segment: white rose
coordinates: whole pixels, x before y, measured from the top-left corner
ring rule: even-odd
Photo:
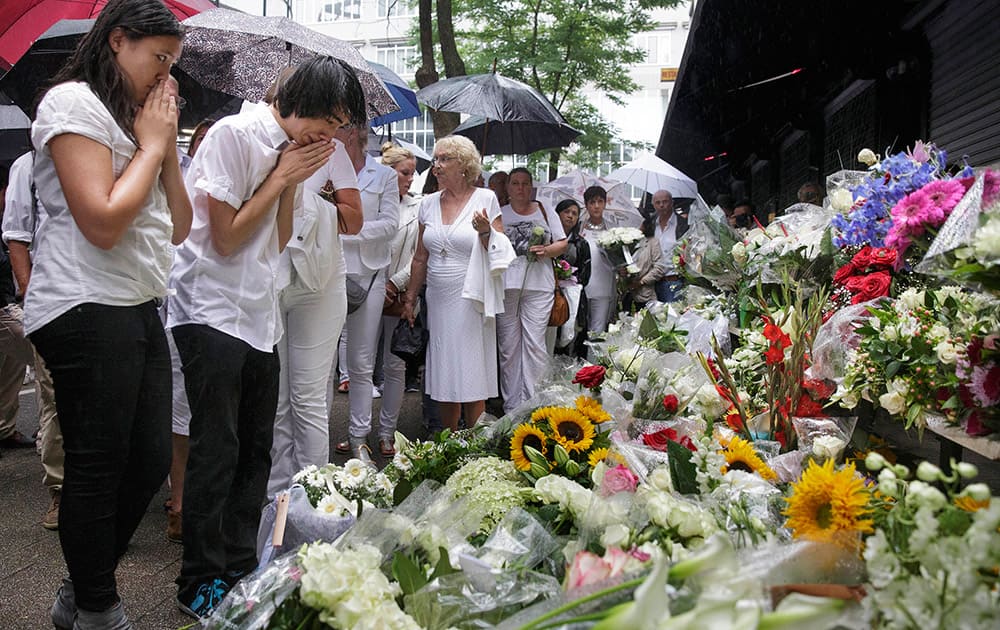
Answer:
[[[878,159],[877,155],[870,149],[864,147],[859,153],[857,157],[858,161],[870,167],[877,163]]]
[[[630,531],[628,527],[620,523],[613,524],[606,528],[601,538],[601,544],[605,547],[616,547],[623,548],[629,539]]]
[[[1000,216],[994,216],[974,234],[972,246],[977,259],[984,264],[995,263],[1000,256]]]
[[[879,397],[879,404],[889,413],[893,415],[902,415],[906,409],[906,402],[904,397],[895,391],[890,391],[890,392],[883,394]]]
[[[746,246],[741,242],[734,244],[731,250],[731,254],[735,262],[741,266],[745,265],[748,259],[748,256]]]
[[[924,306],[925,295],[923,291],[910,288],[903,292],[897,299],[897,301],[910,310]]]
[[[894,341],[899,339],[899,333],[895,325],[890,325],[885,327],[882,331],[882,338],[888,341]]]
[[[845,213],[850,210],[854,203],[853,195],[848,189],[841,188],[834,191],[830,197],[831,205],[836,212]]]
[[[836,461],[840,456],[843,451],[846,444],[843,440],[835,436],[829,435],[823,435],[814,439],[812,449],[813,453],[816,457],[824,460],[829,459]]]
[[[941,324],[934,324],[928,332],[928,338],[936,340],[940,340],[948,338],[950,334],[949,328]]]
[[[672,483],[668,467],[659,467],[650,472],[647,480],[650,486],[659,490],[668,492],[672,490]]]
[[[956,345],[948,341],[942,341],[935,346],[935,350],[939,360],[945,364],[954,364],[957,360],[959,349]]]

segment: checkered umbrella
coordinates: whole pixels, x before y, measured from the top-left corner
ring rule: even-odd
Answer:
[[[206,11],[185,20],[188,31],[178,66],[201,84],[221,92],[253,101],[260,101],[282,68],[304,62],[317,55],[330,56],[344,61],[355,70],[365,95],[369,119],[396,111],[400,108],[381,80],[352,44],[322,34],[284,17],[261,17],[220,8]]]

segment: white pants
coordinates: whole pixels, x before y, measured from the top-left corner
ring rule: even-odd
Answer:
[[[350,416],[348,430],[350,438],[357,440],[365,440],[371,429],[373,374],[385,296],[385,270],[378,270],[364,303],[355,311],[346,317],[346,364],[350,383],[349,398]],[[366,274],[356,279],[363,286],[368,286],[372,279],[371,274]]]
[[[549,357],[545,342],[545,335],[554,299],[553,291],[538,291],[514,289],[505,291],[504,312],[496,317],[497,325],[501,391],[504,411],[509,413],[533,396],[535,386],[545,370]]]
[[[287,489],[294,474],[309,464],[321,466],[329,462],[329,425],[326,388],[339,336],[346,317],[346,301],[343,275],[335,273],[329,284],[315,293],[295,283],[281,291],[280,301],[285,333],[277,345],[281,365],[279,395],[271,454],[272,466],[267,495],[273,496],[279,491]]]
[[[612,309],[616,303],[616,299],[612,296],[588,296],[589,312],[589,325],[588,330],[594,332],[606,332],[612,316]]]
[[[383,352],[382,357],[383,379],[383,387],[380,414],[380,426],[379,433],[380,437],[392,443],[399,415],[404,397],[405,385],[406,363],[390,351],[392,334],[401,318],[385,316],[382,319],[382,334]]]

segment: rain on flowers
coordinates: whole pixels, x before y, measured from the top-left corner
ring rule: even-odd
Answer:
[[[600,425],[610,420],[610,416],[597,401],[586,396],[581,396],[576,399],[574,406],[549,406],[536,409],[531,415],[530,420],[515,427],[510,443],[510,456],[515,468],[534,480],[555,473],[589,484],[589,471],[607,456],[610,441],[606,431],[600,430]]]

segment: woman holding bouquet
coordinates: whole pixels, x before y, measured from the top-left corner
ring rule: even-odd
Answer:
[[[535,386],[547,363],[548,357],[545,341],[545,334],[554,299],[555,281],[552,260],[566,250],[567,242],[559,215],[548,211],[539,203],[531,200],[533,183],[531,173],[525,168],[515,168],[510,172],[507,188],[510,203],[501,208],[504,228],[517,256],[504,273],[504,313],[497,315],[497,324],[503,405],[504,411],[509,413],[533,395]]]
[[[614,314],[617,303],[617,276],[613,265],[597,241],[597,235],[614,226],[604,215],[607,199],[607,191],[601,186],[590,186],[584,193],[587,216],[580,233],[588,242],[591,255],[591,273],[590,280],[586,287],[588,301],[589,331],[596,332],[605,332]]]
[[[559,353],[586,358],[585,340],[588,320],[587,297],[584,288],[589,281],[591,273],[590,249],[588,243],[580,234],[580,207],[574,199],[564,199],[557,204],[555,210],[560,219],[564,232],[567,236],[567,246],[565,252],[558,258],[558,262],[564,261],[575,270],[571,281],[561,283],[570,308],[569,318],[563,326],[550,328],[547,333],[546,342],[550,353],[554,350]]]
[[[487,303],[467,297],[467,281],[483,280],[481,269],[473,265],[473,259],[482,261],[489,248],[501,248],[506,240],[497,197],[491,190],[473,186],[480,173],[480,157],[472,141],[460,136],[448,136],[435,143],[432,170],[439,184],[439,191],[423,198],[418,214],[418,241],[411,268],[410,282],[404,296],[402,317],[413,323],[417,298],[426,279],[429,337],[426,359],[426,392],[438,405],[443,425],[455,431],[464,408],[466,423],[472,425],[485,410],[485,400],[497,394],[495,313],[486,309]]]
[[[659,240],[655,237],[655,216],[643,220],[642,229],[644,237],[639,243],[634,254],[634,263],[638,269],[638,273],[627,275],[628,292],[623,299],[623,310],[634,311],[644,308],[657,300],[655,286],[664,275],[663,254],[659,244]]]

